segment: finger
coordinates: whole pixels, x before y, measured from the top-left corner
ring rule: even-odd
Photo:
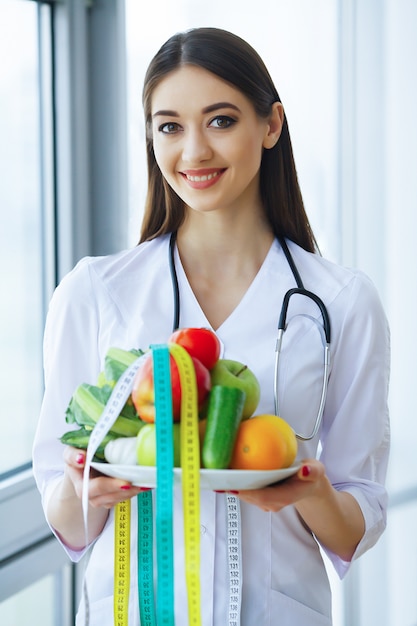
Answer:
[[[77,449],[70,446],[65,446],[63,456],[65,463],[73,467],[82,468],[84,467],[85,463],[86,454],[84,450]]]
[[[315,482],[319,479],[324,475],[325,471],[323,464],[320,461],[308,459],[303,461],[301,466],[297,473],[297,478],[302,481],[307,482]]]
[[[311,474],[311,466],[308,464],[303,464],[299,471],[298,472],[298,478],[302,479],[308,479]]]
[[[120,481],[119,479],[104,477],[102,476],[89,481],[89,500],[92,506],[98,507],[103,506],[110,508],[121,501],[132,498],[140,493],[151,490],[151,487],[137,486],[133,485],[125,481]]]

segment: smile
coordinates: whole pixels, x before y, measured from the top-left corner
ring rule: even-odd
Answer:
[[[193,182],[200,182],[209,181],[213,179],[214,177],[218,176],[220,172],[217,171],[215,172],[204,175],[199,176],[186,174],[185,175],[187,179]]]
[[[222,175],[226,170],[224,169],[215,170],[213,169],[188,170],[181,172],[181,174],[190,186],[195,189],[205,189],[217,183],[220,179]]]

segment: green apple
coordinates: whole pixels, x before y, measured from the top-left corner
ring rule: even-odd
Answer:
[[[235,387],[245,392],[246,396],[242,414],[242,419],[247,419],[254,414],[258,405],[260,398],[260,387],[258,379],[252,371],[246,365],[234,360],[224,359],[219,359],[210,372],[212,386],[219,385],[230,387]]]
[[[156,466],[156,428],[155,423],[148,423],[143,426],[139,432],[136,439],[136,444],[137,464],[145,466]],[[180,424],[176,422],[173,426],[174,454],[174,467],[180,467]]]

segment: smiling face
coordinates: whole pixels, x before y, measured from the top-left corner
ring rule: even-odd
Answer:
[[[168,183],[188,207],[200,212],[219,210],[225,211],[261,209],[259,182],[259,172],[263,149],[273,147],[279,136],[275,121],[258,117],[250,100],[237,89],[206,70],[196,66],[186,65],[164,77],[152,94],[152,130],[154,154],[158,165]]]

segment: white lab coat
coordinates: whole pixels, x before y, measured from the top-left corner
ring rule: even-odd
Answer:
[[[45,366],[46,390],[34,448],[34,470],[44,505],[63,470],[62,447],[57,438],[68,428],[63,415],[75,387],[83,381],[95,384],[108,347],[146,348],[153,343],[166,343],[173,324],[173,294],[168,263],[168,235],[133,249],[106,257],[83,259],[57,289],[50,305],[45,334]],[[362,273],[335,265],[288,242],[305,287],[321,296],[328,309],[332,326],[331,370],[326,408],[319,438],[299,445],[299,458],[319,456],[334,487],[350,492],[359,501],[366,523],[366,532],[353,557],[357,558],[377,541],[386,524],[386,493],[383,485],[386,475],[389,440],[387,393],[389,370],[389,334],[386,319],[373,285]],[[290,505],[279,513],[262,512],[259,508],[241,503],[243,584],[241,626],[328,626],[331,622],[331,601],[328,581],[317,542]],[[274,412],[273,387],[276,329],[284,293],[296,285],[279,243],[275,240],[255,280],[235,310],[216,332],[224,348],[222,356],[246,363],[257,374],[262,390],[257,413]],[[319,319],[318,309],[308,299],[297,296],[290,306],[280,371],[280,413],[299,432],[306,433],[314,422],[321,387],[322,355],[320,337],[313,322],[305,315]],[[203,626],[224,626],[227,622],[229,588],[225,540],[226,524],[225,495],[203,490],[201,494],[201,581]],[[112,626],[113,554],[113,515],[93,547],[86,576],[91,606],[90,626]],[[183,569],[182,512],[180,492],[174,493],[175,579],[176,626],[187,626],[186,595]],[[205,327],[209,325],[189,285],[176,252],[176,261],[181,301],[180,327]],[[132,571],[129,626],[139,625],[136,576]],[[350,565],[328,553],[341,578]],[[84,554],[65,548],[75,562]],[[136,520],[136,502],[132,502],[132,522]],[[76,624],[84,624],[82,607]],[[137,546],[133,537],[133,555]]]

